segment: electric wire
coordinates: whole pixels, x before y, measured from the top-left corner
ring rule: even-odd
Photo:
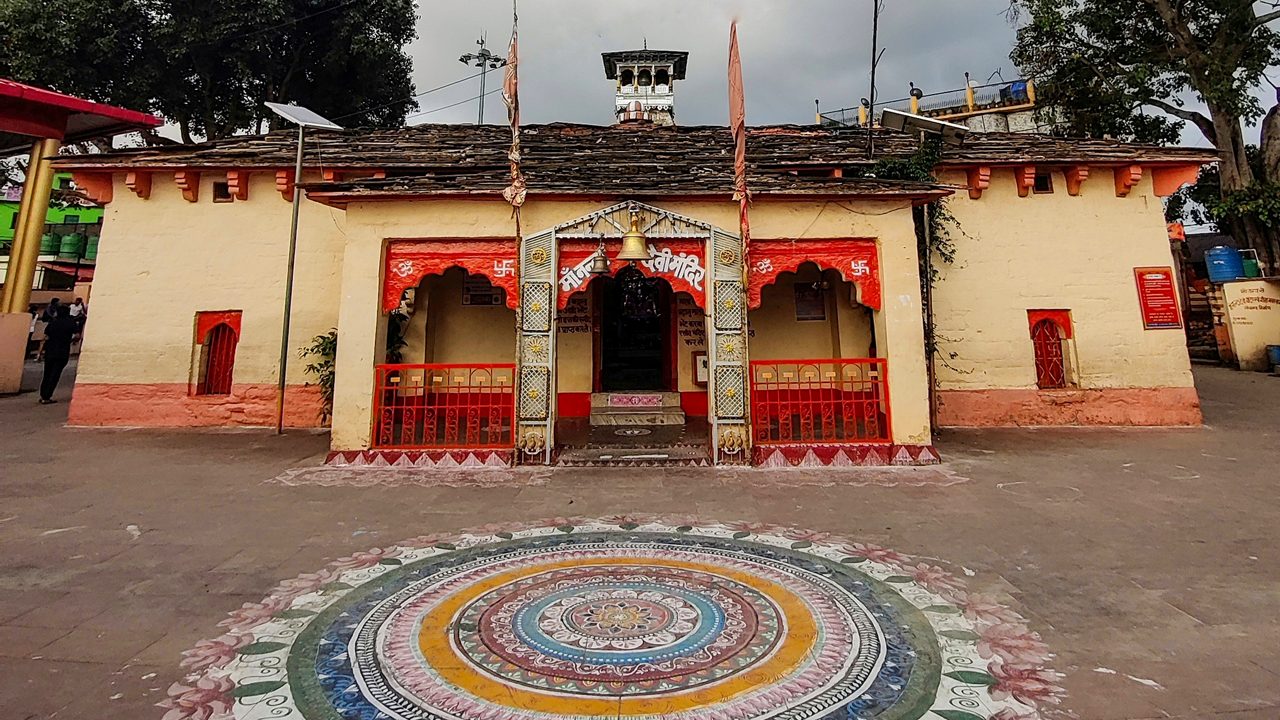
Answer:
[[[492,68],[466,77],[402,98],[379,105],[366,108],[333,118],[335,121],[371,112],[393,106],[437,91],[442,90],[479,77],[493,71],[498,68]]]
[[[477,95],[474,97],[469,97],[465,100],[459,100],[456,102],[449,102],[449,104],[428,110],[422,110],[421,113],[414,113],[406,118],[406,120],[419,117],[433,113],[439,113],[440,110],[447,110],[450,108],[457,108],[458,105],[465,105],[469,102],[473,102],[487,96],[492,95],[496,92],[502,92],[502,88],[496,87],[482,95]]]

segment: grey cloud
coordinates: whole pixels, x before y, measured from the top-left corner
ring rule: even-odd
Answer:
[[[690,51],[689,77],[677,90],[677,116],[681,124],[724,124],[727,117],[726,72],[729,21],[738,17],[749,123],[811,123],[816,98],[825,110],[852,105],[868,94],[871,35],[871,0],[648,0],[638,3],[600,2],[593,0],[523,0],[520,5],[522,109],[527,122],[575,121],[593,123],[612,123],[612,84],[604,78],[600,52],[639,48],[646,38],[652,48]],[[1009,80],[1017,74],[1007,56],[1015,33],[1002,14],[1008,0],[891,0],[881,18],[881,47],[886,49],[877,81],[881,100],[905,97],[911,80],[928,92],[962,88],[966,69],[981,82],[999,68]],[[422,1],[419,8],[419,38],[409,47],[415,63],[414,79],[420,90],[437,86],[470,74],[456,58],[474,49],[474,40],[484,31],[494,52],[505,53],[511,22],[509,0]],[[476,96],[478,80],[421,97],[421,110],[430,110]],[[413,118],[410,122],[474,122],[475,102]],[[505,116],[496,94],[487,98],[486,121],[502,122]],[[488,76],[492,90],[500,73]]]

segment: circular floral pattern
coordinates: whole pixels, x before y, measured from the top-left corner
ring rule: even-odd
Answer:
[[[1059,674],[1047,668],[1048,648],[1017,614],[988,598],[966,593],[958,581],[940,568],[874,545],[851,542],[824,533],[752,523],[715,524],[681,518],[614,517],[603,520],[561,518],[521,527],[494,526],[456,534],[424,535],[393,547],[358,553],[279,585],[262,603],[247,603],[220,624],[225,632],[185,653],[181,666],[191,673],[170,688],[164,720],[224,720],[287,716],[316,720],[541,720],[598,717],[743,720],[845,718],[979,720],[1032,720],[1062,696]]]

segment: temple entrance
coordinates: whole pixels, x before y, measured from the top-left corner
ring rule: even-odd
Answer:
[[[582,326],[575,318],[584,318],[591,330],[590,393],[582,393],[580,408],[576,393],[562,393],[557,423],[558,465],[698,464],[708,462],[706,417],[688,417],[682,402],[679,349],[683,346],[678,334],[680,297],[664,279],[647,276],[634,266],[624,266],[613,275],[595,278],[590,284],[580,307],[570,300],[560,322],[560,388],[575,388],[578,376],[569,358],[584,350],[566,330]]]
[[[633,267],[623,268],[615,277],[601,279],[597,293],[599,311],[597,376],[595,380],[595,390],[602,393],[625,392],[664,392],[673,390],[673,371],[670,352],[673,295],[670,285],[659,279],[647,277]]]

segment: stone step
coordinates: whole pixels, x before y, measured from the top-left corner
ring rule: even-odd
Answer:
[[[609,393],[592,393],[591,398],[592,409],[622,409],[636,411],[656,411],[666,408],[679,408],[681,403],[680,394],[676,392],[613,392]]]
[[[709,464],[708,454],[705,447],[641,448],[630,447],[565,449],[556,457],[556,464],[563,466],[646,466]]]
[[[686,415],[676,406],[668,408],[659,408],[655,410],[640,410],[629,408],[594,408],[590,415],[590,424],[594,426],[609,425],[615,426],[622,425],[682,425],[686,423]]]

